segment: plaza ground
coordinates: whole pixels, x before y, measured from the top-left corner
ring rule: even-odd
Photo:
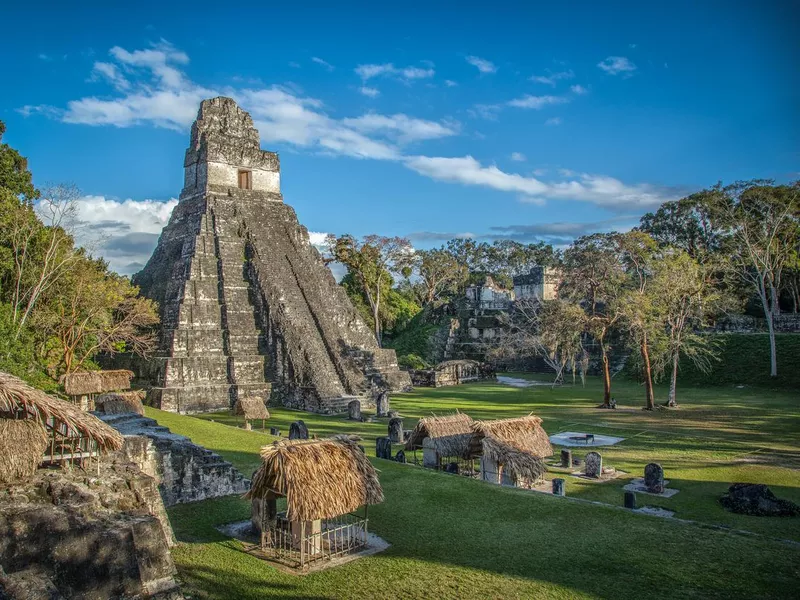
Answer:
[[[586,384],[516,388],[489,382],[437,389],[424,388],[392,397],[392,407],[401,413],[407,430],[422,416],[462,410],[477,420],[537,414],[548,432],[575,431],[601,433],[626,438],[621,444],[600,449],[605,464],[629,473],[619,479],[599,484],[567,476],[566,495],[586,502],[507,488],[374,458],[386,496],[385,502],[370,509],[370,529],[393,545],[387,551],[344,566],[302,577],[285,574],[242,552],[240,543],[217,532],[215,526],[249,518],[249,504],[233,497],[175,506],[169,513],[180,544],[173,553],[187,592],[198,598],[745,598],[793,598],[800,580],[800,518],[766,518],[731,514],[717,502],[731,482],[767,483],[777,496],[800,502],[800,393],[759,388],[715,387],[680,389],[680,410],[641,411],[643,388],[632,382],[614,381],[618,410],[596,409],[602,390],[598,379],[589,378]],[[243,431],[240,419],[222,412],[186,417],[149,409],[146,413],[171,429],[220,454],[249,477],[259,463],[258,449],[274,439],[262,431]],[[287,435],[290,422],[300,418],[320,437],[341,433],[359,433],[370,456],[374,456],[374,438],[386,435],[386,419],[371,424],[271,407],[272,418],[266,423]],[[670,499],[638,495],[639,504],[676,511],[672,520],[622,510],[623,484],[640,475],[648,462],[661,462],[671,486],[681,491]]]

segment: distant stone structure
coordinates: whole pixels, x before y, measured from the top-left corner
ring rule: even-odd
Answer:
[[[466,288],[465,293],[467,300],[471,303],[473,308],[479,310],[505,310],[509,308],[514,298],[514,292],[510,290],[505,289],[496,283],[492,277],[487,275],[482,283],[472,285]]]
[[[394,350],[382,349],[320,257],[291,207],[282,202],[278,154],[261,150],[259,136],[248,113],[240,109],[232,99],[221,97],[202,101],[184,163],[185,179],[180,198],[149,262],[133,279],[145,295],[159,302],[162,325],[158,355],[139,370],[155,384],[147,401],[162,410],[184,413],[229,409],[240,396],[272,396],[272,403],[323,413],[344,412],[353,396],[366,397],[372,386],[399,391],[411,387],[408,375],[398,369]]]
[[[513,276],[514,294],[516,300],[520,300],[530,298],[537,298],[540,300],[551,300],[556,298],[560,279],[558,272],[550,267],[538,266],[531,268],[528,274]]]

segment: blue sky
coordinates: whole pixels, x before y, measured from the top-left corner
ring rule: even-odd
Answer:
[[[408,3],[382,7],[374,3],[306,3],[303,8],[194,2],[126,5],[39,3],[2,9],[4,28],[0,74],[3,90],[0,117],[9,127],[4,139],[27,155],[37,183],[72,181],[82,189],[81,219],[104,235],[99,250],[120,273],[134,272],[147,258],[182,186],[182,159],[200,99],[221,94],[232,96],[254,116],[264,148],[281,153],[283,196],[311,232],[406,235],[418,246],[436,245],[456,235],[562,243],[587,231],[630,228],[642,213],[665,201],[717,182],[758,177],[786,181],[800,177],[800,85],[797,70],[800,43],[792,27],[800,16],[798,2],[542,3]]]

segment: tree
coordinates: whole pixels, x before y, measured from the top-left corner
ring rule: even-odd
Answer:
[[[712,361],[718,359],[717,347],[712,338],[698,332],[721,304],[722,296],[712,275],[714,269],[707,264],[702,264],[681,249],[669,249],[653,264],[653,277],[650,292],[654,313],[659,316],[667,337],[667,359],[671,367],[669,395],[666,406],[677,406],[676,394],[680,357],[688,358],[701,372],[709,372]]]
[[[345,265],[358,283],[366,297],[373,316],[375,337],[380,346],[382,339],[382,332],[380,314],[382,301],[392,284],[391,271],[409,274],[413,253],[413,249],[408,239],[397,237],[385,237],[374,235],[365,236],[360,242],[350,235],[339,236],[329,235],[326,241],[331,258]]]
[[[676,201],[665,202],[653,213],[646,213],[641,219],[640,230],[649,234],[661,247],[672,247],[682,249],[692,257],[702,262],[708,257],[722,251],[728,238],[724,227],[715,216],[714,206],[718,192],[712,189],[699,192]]]
[[[655,254],[657,246],[655,240],[644,232],[633,231],[617,236],[623,262],[626,267],[628,281],[619,303],[622,322],[627,329],[631,343],[639,350],[642,363],[642,374],[645,390],[645,409],[650,410],[655,408],[654,392],[653,345],[663,351],[664,333],[658,312],[658,304],[654,302],[654,292],[652,283]],[[662,356],[660,351],[655,357]]]
[[[423,305],[428,305],[441,298],[444,294],[457,292],[468,276],[467,266],[459,261],[452,253],[443,248],[428,250],[418,250],[415,255],[415,265],[419,276],[422,295],[420,299]]]
[[[611,348],[608,341],[611,332],[621,317],[619,301],[626,283],[626,275],[620,256],[617,234],[595,234],[579,238],[565,251],[562,268],[562,281],[559,287],[559,297],[580,303],[586,310],[585,329],[599,345],[604,389],[603,406],[609,408],[611,400],[611,379],[609,355]]]
[[[81,194],[75,185],[60,184],[46,188],[37,207],[44,224],[39,219],[30,206],[21,203],[4,221],[8,222],[8,243],[12,258],[10,302],[13,308],[13,321],[16,325],[15,340],[19,336],[40,299],[55,285],[77,260],[73,238],[70,232],[77,214],[77,201]]]
[[[121,352],[129,352],[146,357],[154,350],[156,342],[154,328],[159,322],[155,302],[138,295],[138,288],[131,285],[128,279],[106,271],[105,262],[82,257],[72,265],[61,292],[53,302],[46,314],[39,318],[40,324],[58,344],[62,372],[69,373],[79,369],[100,351],[111,355]]]
[[[563,381],[563,372],[568,369],[572,372],[574,380],[576,371],[580,371],[582,381],[588,366],[588,355],[584,349],[582,336],[584,331],[586,314],[580,306],[563,300],[553,300],[541,301],[535,298],[527,298],[516,301],[513,311],[502,316],[503,326],[502,331],[496,339],[489,343],[487,355],[496,359],[515,359],[534,355],[542,357],[546,364],[555,371],[554,386]]]
[[[746,182],[740,182],[724,187],[716,186],[713,190],[715,216],[727,229],[731,237],[733,250],[730,254],[731,263],[742,280],[754,289],[760,301],[769,333],[770,353],[770,375],[777,378],[777,363],[774,319],[780,312],[779,301],[782,274],[792,259],[800,241],[800,181],[789,185],[773,186],[770,182],[757,180]]]

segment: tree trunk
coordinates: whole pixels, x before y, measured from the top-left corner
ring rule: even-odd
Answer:
[[[382,347],[381,330],[379,318],[379,305],[375,304],[373,308],[374,328],[375,336],[379,347]]]
[[[611,398],[611,381],[609,359],[604,347],[602,351],[603,383],[604,389],[603,406],[608,407],[610,406]]]
[[[668,400],[666,405],[670,407],[677,407],[676,396],[677,377],[679,362],[679,352],[675,351],[673,358],[673,366],[672,370]]]
[[[646,398],[646,410],[653,410],[655,406],[651,366],[650,362],[649,351],[646,334],[643,334],[641,345],[641,353],[643,361],[643,370]]]
[[[777,362],[774,323],[774,314],[767,297],[766,286],[766,282],[762,279],[759,286],[759,295],[761,300],[768,329],[770,346],[770,377],[777,377]]]

